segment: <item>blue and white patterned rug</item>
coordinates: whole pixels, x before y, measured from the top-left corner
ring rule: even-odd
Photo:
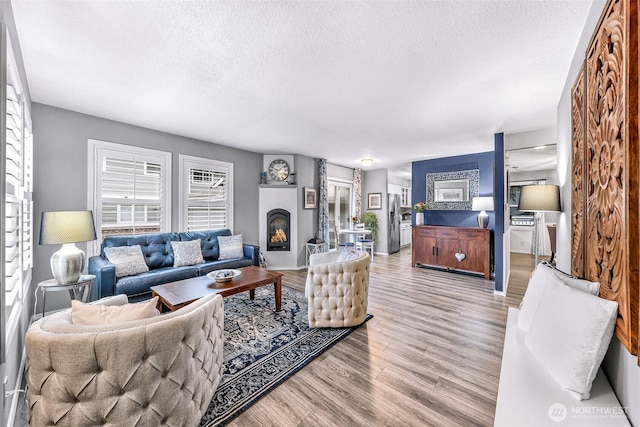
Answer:
[[[264,286],[256,290],[255,300],[250,300],[247,292],[224,299],[225,316],[223,377],[208,409],[200,423],[201,427],[223,426],[334,344],[352,332],[356,328],[318,329],[309,329],[308,324],[307,300],[302,292],[282,286],[282,311],[276,314],[272,286]],[[373,316],[368,315],[366,321]]]

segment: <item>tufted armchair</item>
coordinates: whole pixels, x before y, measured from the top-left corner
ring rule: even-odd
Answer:
[[[85,326],[71,324],[71,311],[67,310],[39,320],[30,327],[26,336],[26,374],[30,412],[30,425],[91,426],[97,425],[120,426],[196,426],[206,410],[221,379],[223,348],[223,321],[224,313],[222,296],[212,294],[172,313],[147,319],[111,325]],[[128,301],[125,295],[100,300],[105,305],[122,305]]]
[[[337,262],[341,251],[332,251],[311,255],[309,259],[309,265],[305,288],[305,293],[308,299],[310,327],[349,327],[358,325],[364,322],[367,314],[369,278],[369,255],[365,252],[357,252],[356,258],[348,261]]]

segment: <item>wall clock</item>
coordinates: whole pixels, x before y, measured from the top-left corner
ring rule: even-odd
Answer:
[[[272,180],[279,182],[285,181],[289,175],[289,166],[285,160],[281,159],[277,159],[272,161],[268,169],[268,173]]]

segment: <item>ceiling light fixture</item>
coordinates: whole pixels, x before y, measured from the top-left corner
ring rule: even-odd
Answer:
[[[361,160],[362,167],[363,166],[371,166],[373,162],[373,159],[369,158],[365,158]]]

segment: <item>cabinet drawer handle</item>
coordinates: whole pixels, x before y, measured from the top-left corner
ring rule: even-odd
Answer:
[[[435,247],[432,247],[432,255],[435,255]]]

